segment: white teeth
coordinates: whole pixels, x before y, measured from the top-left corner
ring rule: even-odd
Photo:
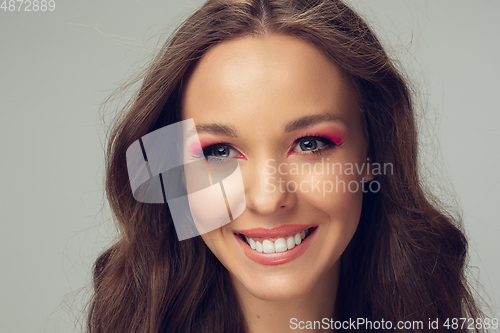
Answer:
[[[284,238],[280,238],[276,240],[275,240],[274,244],[275,252],[283,252],[287,250],[287,243]]]
[[[250,247],[255,250],[256,248],[256,243],[253,239],[249,238],[248,237]]]
[[[301,244],[302,240],[307,237],[310,233],[309,228],[303,231],[287,238],[277,238],[274,242],[269,240],[256,241],[249,237],[245,236],[244,238],[247,243],[252,249],[258,252],[271,253],[279,253],[288,250],[293,249],[297,245]]]
[[[262,244],[264,253],[273,253],[275,252],[275,248],[274,243],[268,240],[264,240]]]
[[[256,243],[256,250],[259,252],[263,252],[263,248],[262,244],[258,241],[254,242]]]
[[[301,243],[301,237],[300,233],[297,233],[294,238],[295,240],[295,244],[298,245]]]

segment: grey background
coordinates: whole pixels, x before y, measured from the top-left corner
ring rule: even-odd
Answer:
[[[91,266],[97,255],[109,244],[115,233],[108,209],[103,200],[103,148],[105,126],[102,122],[99,107],[108,94],[132,74],[140,70],[153,54],[161,31],[175,27],[200,1],[121,0],[97,1],[56,1],[56,10],[52,12],[0,12],[0,145],[1,149],[0,238],[0,332],[78,332],[85,317],[84,306],[88,298]],[[481,285],[480,294],[490,306],[489,313],[499,317],[500,291],[500,267],[498,263],[500,228],[499,146],[500,142],[500,67],[497,61],[500,49],[498,43],[500,2],[382,0],[373,1],[351,0],[353,4],[371,24],[388,47],[389,52],[407,72],[416,89],[423,159],[427,169],[423,177],[445,202],[454,204],[453,194],[463,213],[466,231],[470,237],[472,276]]]

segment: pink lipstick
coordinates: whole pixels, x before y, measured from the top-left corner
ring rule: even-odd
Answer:
[[[283,225],[279,227],[270,229],[264,228],[257,228],[242,230],[234,233],[243,251],[247,257],[256,262],[265,265],[277,265],[284,264],[293,260],[300,256],[306,251],[315,235],[316,226],[295,224],[293,225]]]

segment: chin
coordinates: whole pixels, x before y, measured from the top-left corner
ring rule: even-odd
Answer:
[[[243,288],[247,292],[254,297],[261,300],[273,302],[289,301],[299,299],[310,293],[313,288],[314,283],[308,282],[304,283],[304,280],[301,280],[300,276],[280,275],[266,276],[256,277],[255,275],[249,278],[238,278],[231,274],[231,276],[233,283],[237,289]]]
[[[254,267],[250,270],[244,269],[233,272],[230,271],[230,276],[238,294],[242,295],[247,294],[261,300],[272,302],[278,302],[298,300],[317,295],[320,290],[327,285],[333,288],[332,291],[336,289],[338,274],[338,270],[340,266],[340,258],[342,251],[336,249],[338,253],[328,257],[318,258],[318,261],[305,261],[298,265],[293,265],[263,266],[259,268]]]

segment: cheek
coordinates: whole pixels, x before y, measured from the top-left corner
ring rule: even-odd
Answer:
[[[209,249],[212,253],[219,261],[222,264],[227,268],[226,261],[226,259],[223,254],[225,253],[224,249],[222,248],[221,247],[221,237],[217,234],[217,230],[204,234],[201,235],[201,236],[205,244]]]
[[[315,259],[307,263],[307,271],[312,272],[314,271],[323,274],[324,271],[330,269],[339,259],[351,240],[358,226],[361,213],[363,193],[362,193],[360,181],[356,175],[330,175],[320,176],[316,175],[314,176],[301,176],[300,181],[314,182],[314,191],[301,191],[296,193],[298,208],[309,212],[308,216],[313,218],[319,225],[321,233],[317,235],[315,246],[312,250],[315,251]],[[302,188],[305,190],[305,184]],[[356,189],[359,185],[360,189]]]
[[[335,206],[339,208],[343,206],[356,207],[361,204],[362,197],[364,186],[362,181],[362,177],[355,174],[330,174],[312,173],[307,175],[296,176],[292,179],[288,180],[288,188],[295,192],[300,196],[305,198],[312,203],[324,207]],[[341,210],[348,209],[347,207]]]
[[[228,245],[224,236],[225,227],[223,227],[201,235],[203,240],[206,245],[214,255],[221,263],[224,267],[225,266],[229,271],[228,264],[231,260],[231,256],[230,253],[233,253],[228,249]]]
[[[302,187],[297,193],[297,199],[305,205],[313,207],[324,215],[324,218],[330,222],[329,228],[335,228],[337,232],[353,234],[357,227],[361,213],[363,192],[363,183],[361,179],[358,175],[313,175],[303,176],[298,177],[297,181]]]

